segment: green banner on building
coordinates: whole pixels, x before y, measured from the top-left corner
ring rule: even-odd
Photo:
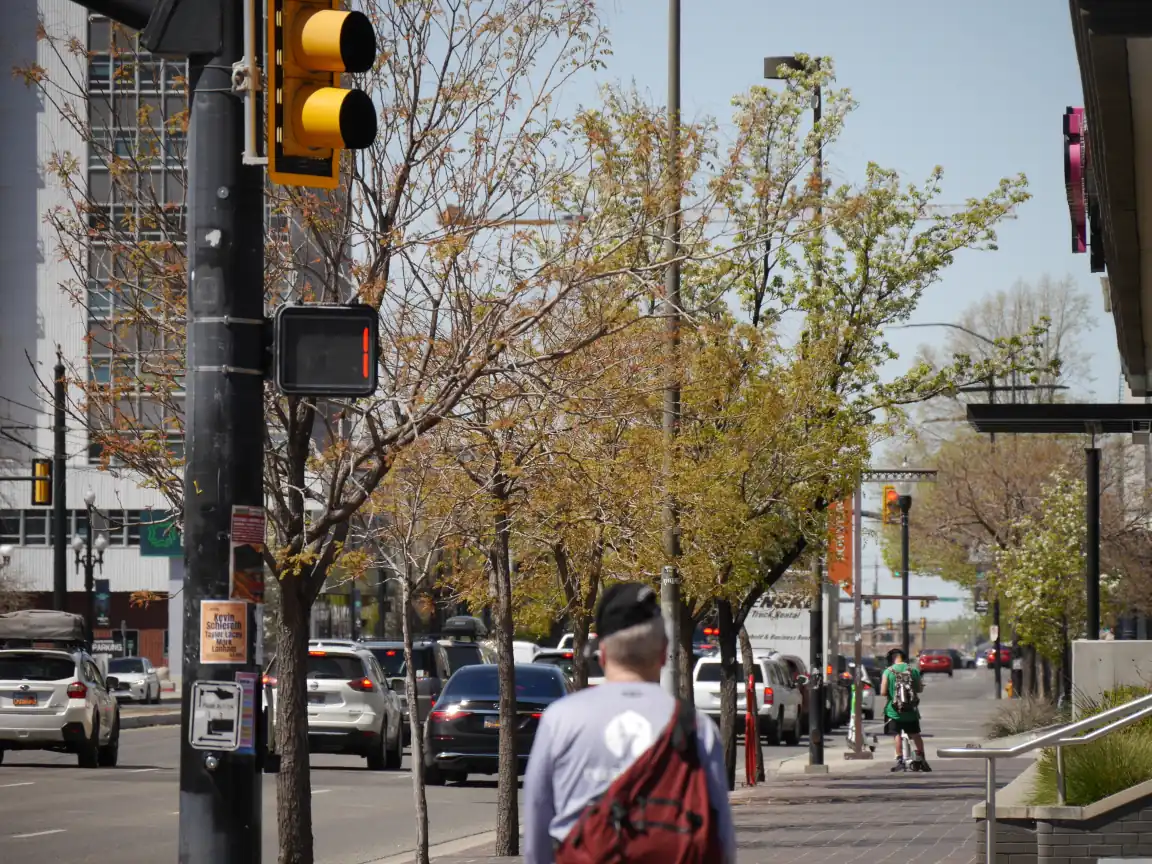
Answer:
[[[145,557],[183,557],[182,535],[175,525],[170,512],[153,512],[144,516],[144,520],[140,527],[140,556]],[[147,521],[151,517],[151,522]]]

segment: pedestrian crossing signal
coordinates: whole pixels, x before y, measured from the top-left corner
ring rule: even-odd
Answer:
[[[377,389],[378,349],[378,314],[373,306],[303,305],[281,306],[275,317],[273,344],[275,380],[280,391],[287,395],[354,398],[372,395]]]
[[[51,506],[53,502],[52,487],[53,468],[51,459],[34,459],[32,465],[32,506]]]

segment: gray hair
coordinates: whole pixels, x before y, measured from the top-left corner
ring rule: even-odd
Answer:
[[[648,621],[622,630],[600,639],[599,644],[604,653],[612,662],[629,669],[640,669],[661,663],[667,648],[667,636],[663,619],[658,616]]]

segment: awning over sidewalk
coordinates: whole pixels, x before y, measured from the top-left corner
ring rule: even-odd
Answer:
[[[1133,395],[1147,396],[1152,379],[1152,3],[1147,0],[1070,0],[1071,17],[1084,94],[1084,112],[1090,177],[1084,178],[1096,210],[1091,215],[1103,246],[1102,262],[1108,267],[1105,287],[1115,324],[1122,368]],[[1070,186],[1070,205],[1076,209]]]

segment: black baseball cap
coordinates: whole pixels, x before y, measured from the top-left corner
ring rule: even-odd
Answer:
[[[596,614],[595,630],[600,640],[622,630],[645,623],[662,615],[657,594],[648,584],[633,582],[625,582],[611,585],[603,593]]]

